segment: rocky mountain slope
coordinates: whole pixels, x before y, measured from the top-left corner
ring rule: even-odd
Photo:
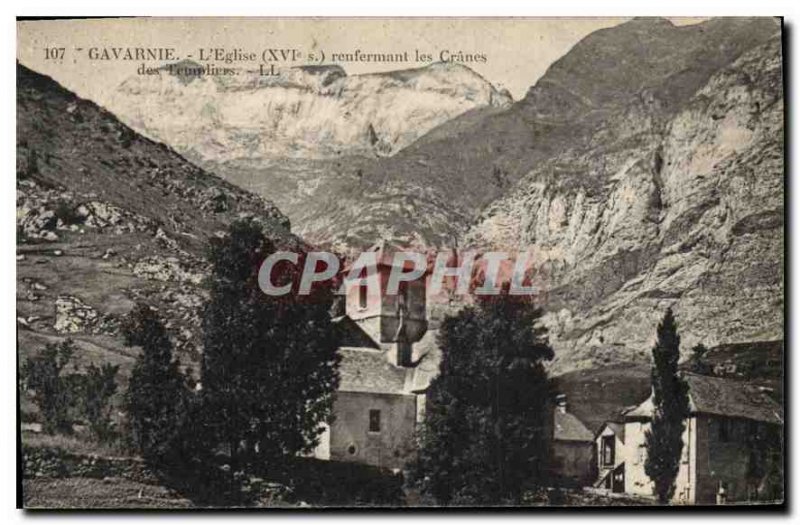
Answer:
[[[549,182],[565,185],[579,185],[595,190],[603,187],[627,159],[619,146],[629,139],[631,149],[647,130],[661,129],[718,71],[780,31],[778,23],[770,19],[715,19],[701,24],[677,27],[662,19],[638,19],[590,34],[551,67],[522,100],[509,106],[478,106],[441,124],[387,158],[354,154],[331,159],[252,160],[204,164],[228,179],[255,192],[274,191],[280,207],[291,217],[304,237],[319,243],[326,241],[342,246],[366,247],[379,238],[389,237],[398,241],[429,246],[449,245],[465,235],[471,223],[491,203],[510,192],[520,178],[536,171],[549,177]],[[600,156],[605,166],[597,170]]]
[[[509,93],[498,90],[471,69],[455,63],[435,63],[423,68],[350,76],[339,66],[310,66],[282,70],[279,77],[261,76],[254,72],[235,77],[180,77],[163,72],[158,76],[135,76],[123,83],[108,103],[108,108],[139,132],[165,142],[195,162],[245,188],[271,196],[299,228],[298,232],[319,243],[334,238],[324,228],[333,222],[337,228],[345,225],[328,216],[347,208],[344,201],[358,191],[365,178],[360,166],[369,165],[374,159],[396,153],[438,125],[477,108],[494,109],[506,107],[512,103]],[[432,232],[442,225],[433,225]]]
[[[783,331],[783,106],[780,25],[773,19],[719,19],[681,28],[661,19],[639,19],[590,35],[550,68],[523,100],[504,110],[475,110],[442,125],[394,155],[359,168],[364,179],[350,194],[330,193],[305,228],[352,244],[374,235],[437,245],[452,243],[485,250],[531,250],[546,294],[542,299],[556,353],[553,372],[629,362],[647,363],[657,321],[669,305],[676,309],[686,352],[700,340],[709,346],[730,342],[781,339]]]
[[[341,66],[304,66],[281,70],[277,76],[263,76],[256,71],[245,72],[240,76],[177,76],[162,69],[161,75],[132,77],[122,84],[108,103],[110,109],[133,127],[148,135],[166,142],[189,157],[217,163],[288,158],[316,159],[358,154],[384,156],[398,151],[437,125],[475,107],[509,105],[511,96],[499,91],[469,68],[453,63],[436,63],[422,68],[391,72],[348,76]],[[181,67],[201,67],[184,61]]]
[[[784,154],[781,42],[778,34],[719,69],[687,101],[666,112],[663,99],[651,91],[625,106],[619,118],[603,125],[589,144],[568,149],[527,173],[503,198],[491,204],[466,237],[479,246],[533,247],[548,285],[548,322],[564,367],[583,367],[647,355],[656,323],[667,306],[675,306],[686,351],[698,341],[710,346],[729,342],[781,339],[783,331]]]
[[[305,218],[314,224],[309,233],[320,231],[323,237],[339,234],[349,243],[369,235],[393,234],[402,239],[409,238],[406,221],[410,218],[428,221],[430,216],[440,217],[429,231],[425,227],[417,234],[425,244],[451,243],[454,237],[460,237],[483,208],[506,193],[523,176],[547,165],[550,178],[560,184],[579,184],[589,187],[602,187],[621,160],[615,146],[628,137],[634,141],[638,131],[662,124],[679,110],[718,71],[780,30],[772,19],[715,19],[701,24],[677,27],[662,19],[637,19],[590,34],[550,67],[522,100],[505,109],[476,109],[439,126],[393,156],[375,160],[359,169],[363,179],[350,195],[330,194],[316,214]],[[586,170],[585,156],[589,153],[605,158],[605,170]],[[384,203],[393,204],[396,210],[387,214]]]
[[[235,218],[246,215],[260,221],[273,239],[288,246],[298,242],[289,232],[289,220],[266,200],[238,188],[190,164],[170,148],[142,137],[92,102],[79,99],[51,79],[17,65],[17,299],[19,361],[48,342],[70,337],[79,345],[79,364],[110,362],[127,371],[135,359],[135,350],[124,346],[119,331],[120,321],[138,300],[158,308],[174,336],[181,362],[189,367],[198,358],[198,309],[204,296],[203,279],[208,269],[203,257],[207,240]]]
[[[246,159],[220,161],[211,155],[199,160],[236,184],[276,198],[305,239],[346,248],[364,247],[383,237],[411,245],[533,250],[546,286],[547,320],[557,352],[556,371],[647,359],[656,321],[667,306],[675,306],[687,348],[701,340],[707,344],[780,338],[783,330],[783,108],[780,25],[775,19],[725,19],[678,27],[662,19],[638,19],[590,34],[553,65],[520,102],[494,105],[493,95],[415,139],[397,140],[394,147],[379,151],[364,149],[362,139],[339,155],[274,159],[269,152]],[[303,128],[299,136],[322,137]]]

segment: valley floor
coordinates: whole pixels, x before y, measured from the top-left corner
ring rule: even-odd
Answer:
[[[152,474],[140,459],[126,454],[120,448],[97,445],[78,436],[51,436],[37,432],[23,431],[23,506],[30,510],[85,509],[179,509],[216,507],[229,505],[205,501],[197,496],[207,487],[191,486],[207,484],[199,478],[176,484]],[[299,461],[296,469],[278,482],[262,480],[243,489],[243,495],[250,498],[248,508],[282,507],[411,507],[432,505],[414,492],[402,489],[402,478],[387,472],[357,464],[309,460]],[[526,496],[523,506],[606,506],[651,505],[652,501],[617,495],[608,495],[589,490],[548,489]]]

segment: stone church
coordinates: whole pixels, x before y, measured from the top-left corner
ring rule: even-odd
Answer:
[[[382,241],[370,249],[376,252],[379,289],[371,291],[367,285],[347,286],[344,315],[335,319],[340,335],[340,383],[334,403],[334,421],[326,427],[314,455],[321,459],[356,462],[392,469],[401,469],[414,449],[414,432],[424,410],[425,391],[438,370],[439,353],[428,325],[426,305],[426,275],[401,285],[397,294],[389,295],[386,290],[394,256],[401,249]]]

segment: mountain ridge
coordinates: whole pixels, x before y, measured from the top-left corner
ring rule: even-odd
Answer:
[[[502,106],[511,103],[511,95],[496,89],[478,73],[463,65],[451,63],[434,63],[423,67],[387,72],[348,75],[343,67],[336,65],[299,66],[285,69],[275,76],[260,75],[257,71],[246,71],[234,76],[203,75],[177,76],[166,74],[145,77],[135,76],[123,82],[108,103],[109,108],[134,127],[158,139],[167,141],[184,154],[216,163],[279,158],[333,158],[345,155],[387,156],[402,148],[433,126],[474,107],[484,105]]]
[[[342,251],[363,248],[382,238],[415,247],[473,247],[486,250],[534,248],[541,271],[549,278],[547,323],[558,351],[555,372],[648,358],[647,349],[660,312],[673,305],[686,332],[685,342],[725,343],[744,339],[775,338],[782,327],[783,270],[778,261],[783,232],[782,215],[782,85],[780,24],[773,19],[716,19],[690,26],[675,26],[664,20],[639,19],[590,34],[557,60],[519,102],[504,107],[478,106],[445,120],[387,157],[353,152],[328,159],[256,159],[251,162],[197,160],[243,187],[274,195],[304,238],[317,245],[330,245]],[[743,274],[746,286],[730,286]],[[753,165],[760,165],[758,183]],[[755,201],[741,187],[760,197]]]

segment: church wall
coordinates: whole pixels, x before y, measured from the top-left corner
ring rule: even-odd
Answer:
[[[413,441],[416,417],[416,399],[414,395],[349,392],[337,392],[334,404],[335,421],[330,426],[328,451],[330,459],[336,461],[350,461],[388,468],[402,468],[413,449]],[[370,432],[370,410],[380,410],[380,432]]]

